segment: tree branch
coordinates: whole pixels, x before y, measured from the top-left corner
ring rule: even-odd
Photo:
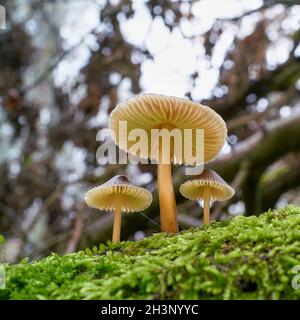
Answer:
[[[76,251],[82,234],[83,226],[84,222],[84,218],[83,211],[84,207],[83,203],[80,203],[78,206],[77,215],[74,226],[73,232],[67,246],[66,253],[71,253]]]

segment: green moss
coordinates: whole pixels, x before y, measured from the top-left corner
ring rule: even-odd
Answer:
[[[38,262],[29,263],[25,261],[17,265],[7,265],[7,286],[5,290],[0,290],[1,297],[7,299],[300,299],[300,291],[292,288],[291,282],[293,277],[292,268],[300,263],[300,208],[289,206],[279,211],[270,211],[257,217],[239,217],[218,223],[212,223],[206,227],[184,231],[177,235],[156,234],[139,242],[126,242],[116,245],[109,243],[97,249],[82,251],[64,256],[54,254]]]

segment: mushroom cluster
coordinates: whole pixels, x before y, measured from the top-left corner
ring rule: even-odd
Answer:
[[[123,102],[116,107],[112,112],[109,119],[109,127],[113,134],[112,136],[119,148],[136,156],[153,160],[157,163],[157,181],[159,197],[161,226],[162,231],[170,233],[174,233],[178,232],[178,228],[175,195],[173,186],[171,170],[171,164],[180,159],[180,164],[189,165],[194,165],[194,157],[180,154],[176,156],[176,149],[182,154],[182,149],[181,145],[176,145],[176,140],[173,141],[174,145],[168,150],[163,150],[161,141],[157,140],[153,143],[151,130],[155,129],[172,131],[174,129],[178,129],[184,136],[184,130],[191,129],[193,134],[191,141],[192,145],[192,156],[196,151],[195,129],[204,129],[204,162],[210,161],[217,155],[224,144],[227,132],[226,125],[223,119],[214,111],[209,107],[180,98],[151,94],[141,94]],[[134,129],[142,129],[147,132],[148,142],[148,148],[146,153],[142,153],[141,149],[137,155],[137,150],[131,148],[133,142],[123,137],[128,137],[129,132]],[[127,125],[125,129],[128,132],[123,132],[124,128],[120,126],[121,121],[126,121]],[[167,156],[165,152],[171,152]],[[168,158],[168,162],[163,160]]]
[[[226,125],[222,117],[209,107],[184,99],[174,97],[152,94],[140,94],[117,105],[110,115],[109,120],[109,127],[112,138],[119,148],[134,156],[150,160],[157,164],[157,183],[159,199],[161,230],[168,233],[178,233],[178,228],[175,195],[172,178],[172,164],[195,166],[196,141],[195,136],[196,129],[202,129],[204,133],[203,142],[203,163],[207,163],[217,156],[224,144],[227,134]],[[113,235],[113,242],[120,242],[121,212],[141,211],[149,206],[152,200],[151,194],[148,190],[131,185],[125,176],[117,176],[104,184],[89,191],[85,199],[88,205],[101,210],[114,211],[115,217]],[[209,223],[209,207],[211,200],[224,200],[229,198],[234,194],[234,190],[216,173],[206,169],[201,175],[182,184],[180,188],[182,195],[192,200],[204,199],[204,224]],[[162,129],[170,133],[176,130],[183,136],[186,129],[192,130],[192,139],[183,142],[189,144],[192,154],[186,154],[175,138],[170,143],[170,149],[162,148],[162,141],[158,138],[153,143],[153,130],[158,134]],[[133,148],[134,142],[128,139],[130,132],[135,129],[143,129],[148,140],[145,149]],[[121,126],[122,122],[126,122],[126,126]]]

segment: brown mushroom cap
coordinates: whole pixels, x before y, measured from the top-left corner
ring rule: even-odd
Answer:
[[[170,130],[175,129],[180,129],[183,137],[183,129],[204,129],[204,163],[212,160],[218,153],[223,146],[227,133],[226,124],[220,115],[208,107],[188,100],[175,97],[152,94],[141,94],[134,97],[119,104],[112,112],[109,119],[109,128],[114,133],[113,138],[118,146],[127,152],[130,152],[130,147],[136,142],[128,141],[125,142],[119,139],[119,135],[124,136],[134,129],[145,129],[148,135],[148,154],[133,154],[142,158],[151,158],[151,129],[159,129],[166,128]],[[192,130],[192,155],[195,156],[196,150],[196,130]],[[192,157],[187,159],[182,155],[183,164],[188,165],[194,165],[196,160]],[[119,121],[127,121],[127,132],[119,132],[120,128]],[[174,162],[174,146],[171,150],[172,153],[170,158],[171,162]],[[159,147],[152,144],[152,148]],[[158,161],[160,159],[151,159]]]
[[[106,211],[110,211],[114,210],[116,206],[116,202],[118,201],[122,212],[134,212],[143,210],[150,206],[152,199],[152,194],[147,190],[143,188],[131,185],[126,177],[127,176],[117,175],[102,185],[94,188],[88,191],[85,197],[85,202],[91,207]]]
[[[183,196],[191,200],[199,200],[203,199],[204,195],[204,187],[210,187],[211,200],[216,201],[220,201],[227,200],[233,196],[235,192],[233,188],[226,183],[215,171],[209,169],[205,169],[199,176],[191,180],[186,181],[181,185],[179,190]]]

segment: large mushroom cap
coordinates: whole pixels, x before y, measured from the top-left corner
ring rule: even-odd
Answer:
[[[152,194],[147,190],[143,188],[131,185],[126,177],[127,176],[117,175],[102,185],[94,188],[88,191],[85,197],[86,203],[91,207],[96,208],[100,210],[110,211],[114,210],[116,206],[116,202],[118,201],[122,212],[134,212],[143,210],[147,208],[151,204],[152,200]]]
[[[159,148],[159,146],[151,145],[151,129],[161,129],[165,128],[169,130],[176,129],[180,129],[183,138],[183,129],[192,129],[192,141],[188,142],[184,141],[184,143],[192,143],[192,158],[182,154],[182,163],[188,165],[195,165],[196,141],[196,129],[204,129],[204,163],[212,160],[218,153],[224,144],[227,133],[226,125],[223,119],[214,111],[209,107],[184,99],[174,97],[152,94],[142,94],[134,97],[119,104],[112,112],[109,119],[109,128],[114,133],[113,138],[118,146],[127,152],[131,153],[130,147],[137,142],[121,139],[119,139],[119,135],[124,138],[132,129],[143,129],[147,132],[148,138],[148,153],[133,154],[142,158],[149,158],[158,162],[160,160],[151,155],[151,148]],[[127,133],[120,127],[120,121],[127,121]],[[179,146],[174,146],[170,159],[172,163],[176,161],[173,150],[179,149]],[[180,146],[181,150],[184,149]]]
[[[199,176],[191,180],[185,182],[181,185],[179,190],[183,196],[191,200],[200,200],[204,198],[204,188],[209,187],[212,200],[217,201],[221,201],[226,200],[232,197],[235,193],[234,189],[230,186],[214,171],[209,169],[205,169]]]

